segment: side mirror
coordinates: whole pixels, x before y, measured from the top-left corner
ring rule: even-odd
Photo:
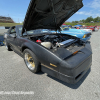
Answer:
[[[16,33],[12,33],[14,34],[10,34],[11,37],[16,38]]]

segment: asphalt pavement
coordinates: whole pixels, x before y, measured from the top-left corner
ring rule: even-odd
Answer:
[[[73,85],[71,85],[67,83],[52,77],[46,74],[41,72],[37,74],[34,74],[28,70],[24,62],[23,58],[22,58],[18,55],[12,51],[7,51],[5,47],[3,46],[0,47],[0,100],[100,100],[100,30],[97,32],[93,32],[91,39],[91,44],[93,52],[93,59],[91,68],[86,74],[77,84]],[[7,94],[7,92],[22,92],[33,92],[33,94]],[[4,93],[6,94],[2,94],[2,92]]]
[[[2,35],[6,32],[7,32],[8,29],[0,29],[0,35]]]

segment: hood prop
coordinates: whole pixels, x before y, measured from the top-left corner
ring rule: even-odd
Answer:
[[[28,36],[26,29],[24,29],[28,38],[29,38],[29,34]],[[23,34],[22,35],[23,37]]]

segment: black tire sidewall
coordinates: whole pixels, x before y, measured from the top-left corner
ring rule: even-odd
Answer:
[[[27,67],[31,72],[36,73],[40,70],[40,64],[38,60],[37,59],[37,58],[33,52],[29,49],[25,49],[23,53],[24,61]],[[33,70],[29,68],[28,67],[25,61],[25,53],[29,53],[32,57],[33,59],[35,64],[35,68]]]

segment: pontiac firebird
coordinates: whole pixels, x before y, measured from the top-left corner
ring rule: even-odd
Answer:
[[[42,0],[38,2],[38,0],[31,0],[26,15],[23,25],[14,26],[9,29],[7,33],[4,34],[6,48],[9,50],[12,50],[24,58],[25,63],[29,70],[33,72],[33,73],[37,73],[40,70],[50,75],[66,82],[69,83],[73,84],[77,82],[81,79],[91,66],[92,60],[92,52],[91,47],[89,42],[85,42],[76,37],[64,34],[60,32],[58,33],[52,33],[47,29],[57,30],[55,31],[60,31],[60,26],[71,16],[81,8],[83,7],[83,5],[82,0]]]

